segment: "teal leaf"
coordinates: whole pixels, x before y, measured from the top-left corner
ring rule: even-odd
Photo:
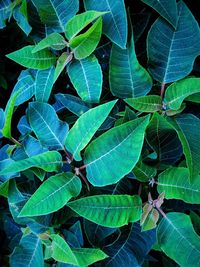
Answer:
[[[93,0],[84,0],[84,3],[86,10],[91,10],[109,12],[103,16],[103,33],[113,42],[119,46],[123,49],[126,47],[127,37],[127,19],[125,6],[123,0],[108,0],[101,2],[103,1]]]
[[[4,126],[5,120],[5,115],[3,109],[0,108],[0,139],[3,135],[2,134],[2,130]]]
[[[193,228],[190,217],[185,214],[176,212],[172,212],[167,214],[166,218],[164,217],[160,223],[158,227],[157,232],[158,243],[162,251],[169,257],[182,267],[186,267],[190,266],[197,267],[199,266],[200,256],[200,237],[196,233]]]
[[[4,175],[13,173],[18,172],[24,171],[30,168],[35,167],[42,169],[48,172],[58,171],[61,168],[62,164],[62,158],[60,154],[58,152],[54,151],[49,151],[29,158],[17,161],[12,162],[9,166],[4,168],[5,169],[0,170],[0,175]]]
[[[70,63],[67,69],[70,79],[77,92],[82,99],[83,101],[91,103],[97,103],[99,102],[102,90],[102,82],[103,84],[102,72],[100,64],[98,62],[97,58],[93,55],[81,60],[76,60]]]
[[[200,153],[199,155],[200,147],[200,133],[199,129],[200,125],[200,119],[197,117],[191,114],[184,114],[177,116],[176,120],[169,120],[170,123],[177,133],[181,142],[186,160],[187,165],[190,171],[190,182],[191,180],[192,182],[196,175],[200,174],[200,164],[199,166],[200,158]]]
[[[32,53],[34,46],[30,45],[28,46],[26,46],[18,50],[6,55],[8,58],[25,67],[35,69],[47,69],[54,65],[56,61],[56,58],[49,50],[45,49],[35,53]]]
[[[60,209],[73,197],[78,196],[81,190],[81,183],[78,177],[71,173],[61,173],[56,175],[49,178],[44,182],[42,184],[31,197],[25,205],[21,211],[19,216],[21,217],[28,216],[32,216],[45,215],[56,211]]]
[[[133,108],[139,111],[144,112],[154,112],[162,110],[162,100],[160,96],[154,95],[150,95],[148,96],[133,98],[131,98],[125,99],[125,102],[131,106]]]
[[[53,86],[54,82],[54,75],[55,69],[56,68],[52,67],[46,70],[38,70],[36,74],[35,81],[35,93],[36,101],[41,102],[48,102]]]
[[[66,42],[64,38],[61,34],[57,33],[53,33],[47,36],[47,37],[43,39],[36,45],[32,51],[32,53],[35,53],[46,48],[51,48],[57,50],[61,50],[65,48],[66,46]]]
[[[180,81],[174,83],[169,86],[166,91],[164,100],[165,104],[168,109],[178,110],[181,106],[181,105],[185,98],[186,98],[191,95],[196,93],[200,93],[200,78],[194,78],[190,77],[192,78],[187,78]]]
[[[60,121],[55,111],[52,106],[46,103],[37,102],[33,102],[29,104],[28,112],[28,116],[30,125],[40,142],[44,145],[50,149],[63,149],[64,144],[68,131],[68,127],[67,123]]]
[[[103,134],[95,140],[86,148],[84,156],[84,162],[86,166],[87,176],[88,180],[95,186],[103,186],[116,183],[125,175],[129,173],[135,166],[139,159],[144,140],[145,130],[149,122],[149,116],[141,118],[123,124],[119,126],[113,128]]]
[[[143,2],[150,6],[154,9],[164,18],[175,28],[176,28],[177,20],[177,5],[176,0],[142,0],[142,2]]]
[[[164,83],[168,83],[176,81],[181,79],[188,75],[192,70],[193,64],[195,59],[200,53],[200,32],[198,24],[193,15],[183,1],[178,2],[178,14],[177,25],[175,29],[168,23],[162,17],[158,18],[151,28],[148,34],[147,47],[149,62],[149,68],[152,75],[157,81]]]
[[[41,241],[39,237],[31,233],[31,234],[23,236],[21,240],[20,241],[19,246],[16,246],[10,258],[10,266],[13,267],[34,267],[38,266],[43,267],[44,263],[43,254]]]
[[[27,36],[29,35],[32,29],[31,25],[30,25],[26,16],[24,16],[24,15],[21,11],[21,6],[18,6],[14,9],[13,16],[16,21],[18,25]]]
[[[165,192],[165,198],[168,199],[180,199],[186,202],[187,203],[196,204],[200,204],[200,176],[196,176],[190,183],[190,176],[189,169],[181,167],[175,167],[166,170],[159,175],[157,185],[158,183],[157,189],[159,193]]]
[[[129,223],[130,222],[134,222],[139,220],[142,212],[142,205],[141,200],[139,196],[119,195],[99,195],[95,196],[91,196],[82,198],[68,203],[67,206],[68,206],[81,216],[97,224],[104,226],[113,228],[120,227]]]
[[[85,147],[89,142],[95,133],[104,121],[114,106],[116,102],[117,101],[112,101],[105,104],[96,107],[89,110],[82,115],[76,122],[70,130],[66,139],[65,145],[67,150],[68,151],[72,153],[73,158],[78,161],[82,159],[80,154],[81,150],[85,148]]]
[[[10,17],[10,13],[11,13],[9,9],[11,2],[10,0],[2,0],[0,3],[0,29],[3,29],[6,25],[6,23],[5,23],[8,18]]]
[[[46,25],[49,30],[56,32],[64,32],[66,23],[78,12],[79,8],[79,1],[77,0],[43,0],[42,2],[39,0],[32,0],[38,11],[41,21]]]

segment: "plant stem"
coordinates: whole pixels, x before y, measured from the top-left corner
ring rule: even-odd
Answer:
[[[161,88],[161,93],[160,94],[163,101],[165,90],[165,83],[162,83]]]
[[[87,187],[88,191],[90,191],[90,187],[88,181],[87,180],[80,170],[80,168],[75,168],[75,172],[77,176],[80,176],[85,183]]]
[[[12,142],[18,146],[22,146],[22,144],[15,139],[16,138],[10,137],[10,139]]]
[[[84,165],[80,167],[79,166],[79,170],[81,170],[85,169],[87,165]]]
[[[63,148],[63,149],[65,153],[68,160],[67,162],[70,164],[73,160],[73,159],[64,147]]]
[[[161,214],[164,218],[167,218],[166,214],[164,212],[161,208],[156,206],[156,208]]]

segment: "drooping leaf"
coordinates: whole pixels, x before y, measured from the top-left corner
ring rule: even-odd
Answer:
[[[1,170],[0,171],[0,175],[4,175],[17,172],[20,172],[28,169],[34,167],[40,168],[48,172],[57,171],[61,168],[62,164],[62,160],[61,156],[58,152],[54,151],[49,151],[29,158],[17,161],[12,162],[9,166]]]
[[[180,108],[182,103],[184,100],[184,99],[193,94],[198,93],[200,92],[200,78],[194,78],[190,77],[192,78],[187,78],[180,81],[174,83],[169,86],[166,91],[165,94],[164,102],[165,102],[167,108],[170,109],[176,110]]]
[[[114,44],[113,44],[110,57],[109,70],[109,78],[110,86],[112,94],[118,97],[123,98],[129,98],[143,96],[147,94],[151,90],[152,84],[152,80],[149,74],[139,63],[136,55],[134,42],[133,31],[132,26],[130,21],[129,24],[129,33],[128,38],[127,47],[123,49]]]
[[[28,68],[37,69],[47,69],[54,65],[56,61],[56,57],[48,50],[46,49],[39,51],[35,53],[32,53],[34,46],[30,45],[28,46],[26,46],[18,50],[7,55],[6,56],[10,59],[23,66]]]
[[[31,25],[29,24],[28,19],[23,13],[22,10],[22,6],[26,6],[23,4],[27,2],[25,1],[24,0],[21,6],[17,6],[14,10],[13,12],[13,16],[16,21],[18,25],[23,31],[27,36],[29,35],[32,29]]]
[[[149,61],[150,71],[154,78],[155,79],[165,84],[179,80],[185,77],[191,72],[195,58],[200,54],[200,33],[198,24],[191,12],[182,0],[178,4],[178,15],[177,24],[176,28],[174,28],[162,18],[158,18],[151,28],[148,34],[147,47]]]
[[[60,173],[47,179],[37,190],[31,197],[20,212],[20,217],[29,216],[35,216],[48,214],[56,211],[63,207],[72,197],[76,197],[81,191],[81,183],[78,177],[70,173]]]
[[[182,155],[182,148],[181,143],[179,140],[178,136],[171,126],[171,125],[168,124],[166,119],[162,116],[157,113],[154,113],[150,122],[147,128],[147,138],[148,142],[156,152],[157,154],[157,160],[169,165],[170,164],[172,164],[178,160]]]
[[[53,234],[49,237],[51,238],[53,242],[52,243],[52,258],[56,260],[57,261],[66,263],[75,265],[76,267],[78,264],[78,262],[74,254],[71,249],[67,243],[62,237],[57,234]]]
[[[64,32],[66,23],[78,12],[79,8],[79,1],[77,0],[43,0],[42,2],[39,0],[32,0],[38,11],[41,20],[47,27],[49,31],[60,32]]]
[[[41,241],[39,237],[31,233],[31,234],[23,236],[21,240],[20,241],[19,246],[16,246],[10,258],[10,266],[13,267],[32,267],[39,266],[43,267],[44,263],[43,254]]]
[[[149,122],[149,116],[141,118],[123,124],[119,126],[113,128],[103,134],[95,140],[86,148],[84,156],[84,162],[86,166],[87,176],[88,180],[95,186],[103,186],[115,183],[121,179],[125,175],[129,173],[134,167],[139,159],[139,158],[143,144],[145,130]]]
[[[133,98],[129,98],[124,100],[125,102],[135,109],[142,112],[154,112],[158,111],[162,109],[162,100],[160,96],[154,95],[150,95],[148,96]]]
[[[177,20],[177,7],[176,0],[142,0],[142,2],[143,2],[150,6],[154,9],[164,18],[175,28],[176,28]]]
[[[109,267],[131,266],[138,267],[142,265],[146,256],[156,241],[156,234],[155,230],[146,231],[142,233],[140,228],[139,223],[135,223],[123,228],[122,227],[119,238],[112,244],[104,248],[109,257],[102,266]]]
[[[82,159],[80,153],[83,148],[87,145],[95,133],[104,121],[114,106],[116,102],[117,101],[112,101],[105,104],[101,105],[89,110],[82,115],[76,122],[70,130],[68,134],[66,139],[65,144],[67,150],[72,153],[73,157],[77,161]]]
[[[170,199],[180,199],[188,203],[195,204],[200,204],[200,176],[196,176],[190,183],[190,174],[188,169],[187,168],[179,167],[175,167],[168,169],[160,174],[158,177],[158,184],[157,189],[159,193],[164,192],[165,192],[165,198]]]
[[[174,260],[178,264],[183,267],[193,266],[194,267],[199,267],[200,251],[200,238],[194,230],[189,216],[185,214],[176,212],[172,212],[167,214],[166,218],[163,218],[158,227],[157,232],[157,236],[159,245],[162,250],[166,255]]]
[[[51,48],[57,50],[61,50],[65,48],[66,46],[66,42],[64,38],[61,34],[57,33],[53,33],[47,36],[47,37],[43,39],[36,45],[32,51],[32,53],[35,53],[46,48]]]
[[[55,71],[54,67],[52,67],[46,70],[38,70],[36,74],[35,81],[35,93],[36,101],[41,102],[48,102],[51,92],[53,86],[54,78],[54,71]]]
[[[96,22],[84,33],[76,36],[70,40],[69,45],[72,49],[75,57],[77,59],[82,59],[88,57],[94,51],[98,44],[100,40],[102,31],[102,17],[98,18]]]
[[[125,7],[124,2],[123,0],[108,0],[101,2],[103,1],[93,0],[84,0],[84,3],[86,10],[91,10],[109,12],[103,16],[103,33],[113,42],[122,48],[125,48],[127,40],[127,19]]]
[[[140,219],[141,213],[142,212],[141,207],[141,200],[139,196],[119,195],[98,195],[96,196],[91,196],[82,198],[68,203],[67,206],[68,206],[81,216],[91,221],[100,225],[113,228],[120,227],[129,223],[130,222],[134,222]]]
[[[29,104],[28,114],[29,120],[30,125],[37,137],[43,145],[47,146],[50,149],[63,149],[64,143],[67,135],[68,129],[68,124],[61,121],[60,121],[53,107],[46,103],[37,102],[33,102]]]
[[[102,82],[103,84],[102,76],[102,72],[100,64],[98,62],[97,58],[93,55],[81,60],[76,60],[70,63],[67,69],[70,79],[77,92],[82,99],[83,101],[91,103],[98,103],[100,99],[102,88]]]
[[[200,125],[200,119],[195,116],[191,114],[184,114],[177,116],[176,120],[169,120],[169,121],[176,131],[178,135],[182,145],[184,154],[185,154],[186,160],[187,165],[190,171],[190,181],[192,181],[200,172],[200,166],[199,164],[200,160],[200,156],[199,152],[200,146],[199,139],[200,141],[200,133],[199,129]]]
[[[86,11],[86,12],[79,14],[70,19],[66,25],[65,30],[65,34],[66,36],[69,40],[73,38],[87,26],[95,20],[106,13],[107,12],[90,11]]]

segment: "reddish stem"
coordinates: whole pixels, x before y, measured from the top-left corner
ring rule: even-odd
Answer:
[[[79,166],[79,170],[81,170],[85,169],[87,165],[84,165],[80,167]]]
[[[140,183],[138,190],[138,194],[140,197],[142,190],[142,183]]]
[[[162,100],[164,98],[165,88],[165,83],[162,83],[161,89],[161,93],[160,93]]]
[[[156,206],[156,208],[161,214],[164,218],[167,218],[166,214],[164,212],[161,208]]]
[[[85,183],[87,187],[88,191],[90,191],[90,187],[88,181],[87,180],[80,170],[80,168],[75,168],[75,171],[76,175],[80,176]]]

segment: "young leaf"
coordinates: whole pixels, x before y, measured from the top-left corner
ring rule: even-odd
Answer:
[[[95,20],[101,16],[107,13],[107,12],[90,11],[86,11],[86,12],[79,14],[75,16],[70,20],[68,22],[66,25],[65,30],[65,35],[69,40],[73,38],[87,26]]]
[[[124,100],[125,102],[135,109],[142,112],[154,112],[158,111],[162,109],[162,100],[160,96],[154,95],[150,95],[148,96],[133,98],[129,98]]]
[[[159,212],[148,203],[143,207],[143,211],[142,216],[140,222],[141,227],[142,225],[142,231],[147,231],[156,228],[158,219],[159,219]]]
[[[102,78],[102,72],[100,64],[98,62],[97,58],[93,55],[81,60],[76,60],[70,63],[67,69],[70,79],[77,92],[82,99],[83,101],[91,103],[98,103],[100,99],[102,88],[103,79]]]
[[[58,152],[54,151],[49,151],[29,158],[17,161],[12,162],[9,166],[4,168],[5,169],[0,170],[0,175],[4,175],[17,172],[20,172],[28,169],[34,167],[40,168],[46,171],[46,172],[50,172],[57,171],[61,168],[62,164],[62,158],[60,154]]]
[[[41,143],[46,146],[50,149],[63,149],[64,144],[68,131],[68,127],[67,123],[60,121],[55,111],[52,106],[46,103],[34,102],[33,102],[29,104],[28,113],[29,122],[34,132]]]
[[[86,166],[87,176],[88,180],[95,186],[103,186],[116,183],[125,175],[129,173],[134,167],[139,159],[144,139],[145,130],[149,122],[149,116],[141,118],[123,124],[112,129],[106,132],[99,137],[95,140],[86,148],[84,156],[84,162]]]
[[[57,261],[65,263],[72,264],[76,266],[78,266],[78,262],[74,254],[71,249],[67,243],[62,237],[57,234],[53,234],[49,237],[52,239],[52,258],[56,260]]]
[[[190,181],[194,181],[193,180],[200,172],[200,164],[199,166],[200,158],[200,153],[199,155],[200,145],[199,141],[200,139],[200,130],[199,132],[200,124],[200,119],[195,116],[191,114],[182,114],[184,115],[180,115],[175,119],[177,120],[171,120],[173,119],[168,120],[172,126],[176,131],[178,135],[182,145],[184,154],[185,154],[186,160],[187,165],[190,171]]]
[[[187,78],[180,81],[174,83],[169,86],[166,91],[164,101],[168,109],[178,110],[181,106],[181,105],[185,98],[191,95],[196,93],[200,93],[200,78],[194,78],[190,77],[192,78]]]
[[[182,0],[178,4],[178,14],[177,25],[175,29],[162,18],[158,18],[151,28],[148,34],[147,47],[150,69],[150,71],[155,79],[165,84],[179,80],[185,77],[191,72],[195,58],[200,54],[200,33],[198,24],[194,17],[188,8]]]
[[[67,206],[68,206],[81,216],[91,221],[100,225],[113,228],[120,227],[129,223],[130,222],[134,222],[140,219],[142,211],[141,200],[139,196],[119,195],[99,195],[95,196],[85,197],[68,203]]]
[[[164,192],[165,192],[165,198],[170,199],[180,199],[188,203],[195,204],[200,204],[200,176],[196,176],[190,183],[190,176],[189,169],[181,167],[175,167],[166,170],[159,175],[158,178],[158,184],[157,188],[159,193]]]
[[[43,39],[36,45],[32,51],[32,53],[35,53],[46,48],[51,48],[57,50],[61,50],[65,48],[66,46],[66,42],[64,38],[61,34],[57,33],[53,33],[47,36],[47,37]]]
[[[51,69],[43,70],[38,70],[36,74],[35,81],[35,93],[36,101],[41,102],[48,102],[51,92],[53,85],[54,80],[54,76],[55,68],[53,67],[49,68]]]
[[[32,233],[28,235],[25,235],[22,237],[18,246],[16,246],[13,252],[10,257],[10,266],[13,267],[13,266],[20,267],[18,266],[25,267],[33,267],[37,266],[44,267],[44,263],[42,247],[41,241],[39,237]]]
[[[127,40],[127,19],[125,6],[123,0],[115,0],[117,1],[109,0],[104,1],[92,0],[84,0],[84,3],[86,10],[107,11],[108,13],[103,16],[103,33],[113,42],[119,46],[123,49],[125,49]]]
[[[88,266],[92,264],[97,262],[98,261],[103,260],[108,257],[102,250],[95,248],[72,248],[72,252],[73,252],[77,260],[78,264],[78,266],[83,267]]]
[[[52,30],[56,32],[64,32],[66,23],[78,12],[79,8],[79,1],[77,0],[43,0],[42,2],[39,0],[32,0],[33,3],[36,7],[38,11],[41,21],[47,26],[47,30],[51,31],[52,33]]]
[[[32,53],[33,50],[35,46],[34,46],[28,45],[30,46],[26,46],[21,49],[6,55],[8,58],[25,67],[35,69],[47,69],[54,65],[56,61],[56,58],[49,50],[45,49],[35,53]]]
[[[177,7],[176,0],[142,0],[142,2],[143,2],[150,6],[154,9],[164,18],[175,28],[176,28],[177,20]]]
[[[200,256],[200,238],[194,230],[189,216],[185,214],[176,212],[172,212],[167,214],[166,218],[164,217],[160,223],[158,227],[157,232],[158,243],[160,247],[168,257],[169,257],[182,267],[186,267],[190,266],[197,267],[199,266]]]
[[[136,56],[132,26],[130,21],[129,26],[129,33],[127,47],[123,49],[114,44],[112,47],[111,51],[109,67],[109,80],[112,94],[118,97],[123,98],[130,98],[142,96],[146,95],[151,89],[152,85],[152,80],[149,74],[139,63]]]
[[[88,57],[94,51],[98,44],[100,40],[102,31],[102,19],[101,17],[97,19],[97,20],[86,32],[77,36],[76,36],[70,40],[69,45],[72,49],[75,57],[77,59],[82,59]]]
[[[76,122],[70,130],[67,136],[65,144],[67,150],[72,153],[74,159],[78,161],[82,159],[80,153],[83,148],[87,145],[95,133],[104,121],[114,106],[116,102],[117,101],[112,101],[105,104],[96,107],[89,110],[82,115]]]
[[[56,211],[60,209],[73,197],[78,196],[81,190],[81,183],[78,177],[70,173],[60,173],[47,179],[37,190],[31,197],[22,209],[19,216],[23,217],[26,216],[32,216],[45,215]]]
[[[54,77],[54,84],[58,78],[59,77],[61,73],[69,62],[72,60],[72,53],[69,54],[65,52],[64,53],[63,52],[59,58],[58,58],[55,70]]]

